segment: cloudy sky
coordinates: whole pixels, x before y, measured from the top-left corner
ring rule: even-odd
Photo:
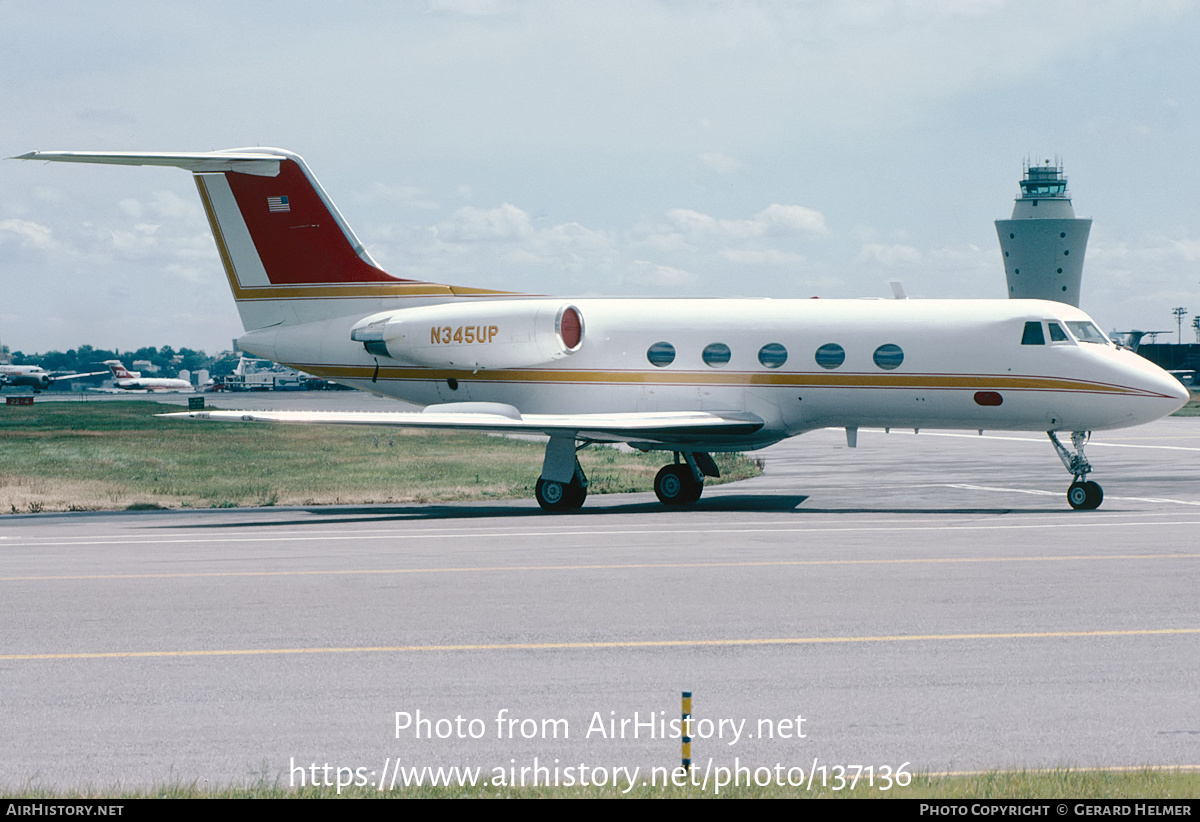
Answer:
[[[1078,215],[1094,218],[1084,272],[1083,305],[1105,329],[1173,329],[1175,305],[1200,314],[1200,7],[1195,2],[946,0],[807,2],[416,0],[409,2],[75,2],[0,0],[0,156],[39,150],[204,150],[257,145],[281,146],[302,154],[373,256],[394,275],[477,286],[560,294],[821,297],[889,296],[889,279],[921,297],[1004,297],[1004,278],[993,219],[1009,217],[1025,159],[1062,158]],[[189,175],[179,170],[45,164],[0,160],[0,342],[27,353],[89,345],[125,349],[159,344],[219,351],[242,331]]]

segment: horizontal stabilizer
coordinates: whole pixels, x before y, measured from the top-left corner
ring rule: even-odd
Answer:
[[[71,151],[35,151],[10,158],[14,159],[101,164],[178,167],[196,173],[211,173],[233,171],[252,175],[273,177],[278,175],[281,161],[292,155],[285,153],[270,153],[253,150],[232,149],[212,152],[93,152]]]
[[[726,413],[699,411],[553,415],[543,414],[512,415],[501,407],[480,412],[445,410],[432,406],[422,412],[347,412],[214,410],[170,413],[161,416],[202,420],[380,426],[461,430],[498,433],[540,433],[548,435],[574,434],[578,438],[617,442],[666,442],[682,443],[708,437],[744,436],[757,432],[765,425],[762,419],[750,413]]]

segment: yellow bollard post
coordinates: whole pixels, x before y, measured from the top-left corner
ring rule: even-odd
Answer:
[[[691,738],[689,734],[692,709],[692,692],[685,690],[682,694],[682,726],[681,730],[682,756],[682,768],[685,773],[690,772],[691,762]]]

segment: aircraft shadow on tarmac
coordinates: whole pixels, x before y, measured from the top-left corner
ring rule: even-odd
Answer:
[[[287,512],[307,515],[291,517],[157,526],[163,528],[240,528],[309,525],[326,525],[333,521],[337,523],[442,520],[460,519],[548,517],[568,523],[587,516],[641,513],[673,513],[682,516],[707,512],[760,512],[834,515],[883,514],[954,515],[983,515],[1064,513],[1061,508],[1027,509],[972,507],[895,507],[799,508],[808,495],[769,495],[749,494],[714,497],[686,507],[671,508],[654,501],[616,502],[607,505],[605,497],[594,497],[591,505],[566,516],[551,517],[537,507],[516,503],[500,505],[490,503],[387,505],[310,507],[291,509],[243,509],[243,513],[281,514]]]

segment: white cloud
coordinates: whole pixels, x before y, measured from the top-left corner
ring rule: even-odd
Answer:
[[[438,224],[434,230],[438,239],[447,242],[510,242],[528,238],[533,232],[530,216],[524,211],[511,203],[504,203],[499,208],[484,209],[468,206],[463,207],[454,212],[450,219]]]
[[[715,239],[725,241],[734,241],[769,236],[823,235],[828,233],[823,215],[818,211],[801,206],[773,204],[757,213],[752,219],[727,219],[717,218],[689,209],[673,209],[667,212],[666,216],[671,228],[680,234],[696,240]]]
[[[201,205],[195,197],[184,198],[173,191],[163,190],[155,191],[147,208],[148,213],[159,219],[207,225]]]
[[[856,258],[857,262],[873,263],[888,267],[912,266],[922,262],[923,256],[921,252],[913,246],[900,244],[888,245],[876,243],[865,244]]]
[[[774,204],[755,215],[755,221],[763,226],[763,234],[779,235],[798,234],[823,235],[828,233],[823,214],[818,211],[798,205],[787,205]]]
[[[49,227],[29,220],[19,219],[7,219],[0,222],[0,245],[8,239],[14,239],[23,248],[30,249],[49,250],[58,246]]]
[[[628,267],[636,283],[644,285],[663,287],[675,287],[694,283],[697,278],[693,273],[677,267],[657,264],[646,260],[636,260]]]
[[[738,265],[795,266],[801,265],[806,261],[805,255],[773,249],[756,250],[752,249],[723,249],[719,255],[721,259]]]
[[[129,230],[110,230],[110,249],[123,257],[139,257],[155,253],[158,249],[159,243],[156,234],[159,226],[141,223],[135,225]]]

